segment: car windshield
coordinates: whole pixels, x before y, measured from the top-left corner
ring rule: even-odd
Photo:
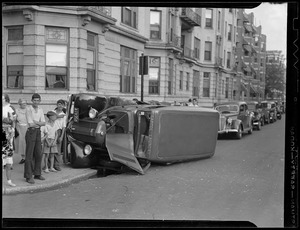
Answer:
[[[267,103],[263,103],[261,104],[262,108],[267,108],[268,106],[268,104]]]
[[[218,111],[223,113],[224,112],[237,112],[239,111],[239,107],[236,105],[219,105],[221,106],[217,106],[216,109],[217,111],[218,109]]]
[[[251,110],[255,110],[256,109],[256,105],[254,104],[248,104],[248,109]]]

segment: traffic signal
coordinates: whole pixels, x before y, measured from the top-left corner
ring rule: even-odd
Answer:
[[[139,75],[148,75],[148,70],[149,66],[148,64],[149,56],[143,56],[143,55],[139,57]]]

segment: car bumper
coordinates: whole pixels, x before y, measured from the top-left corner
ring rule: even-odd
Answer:
[[[238,130],[236,129],[224,129],[226,130],[222,130],[218,131],[218,134],[231,133],[238,133]]]

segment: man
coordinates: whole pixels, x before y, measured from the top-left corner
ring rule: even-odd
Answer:
[[[196,98],[193,98],[193,105],[191,106],[198,107],[198,102]]]
[[[41,100],[41,96],[36,93],[32,95],[32,105],[27,107],[26,114],[27,121],[28,123],[28,127],[25,138],[26,142],[26,149],[24,169],[24,177],[28,183],[33,184],[35,183],[34,179],[45,180],[45,178],[41,176],[42,147],[41,146],[41,134],[40,127],[45,125],[45,119],[43,109],[39,107]],[[34,178],[31,177],[34,175]]]

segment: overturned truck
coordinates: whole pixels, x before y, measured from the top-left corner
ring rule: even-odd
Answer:
[[[74,94],[70,96],[67,111],[67,125],[64,142],[64,159],[70,163],[72,167],[76,168],[100,166],[110,168],[124,166],[130,168],[143,175],[152,162],[164,164],[193,160],[210,157],[214,155],[218,133],[219,119],[219,113],[215,110],[206,108],[179,106],[137,104],[121,98],[101,96],[93,94]]]

